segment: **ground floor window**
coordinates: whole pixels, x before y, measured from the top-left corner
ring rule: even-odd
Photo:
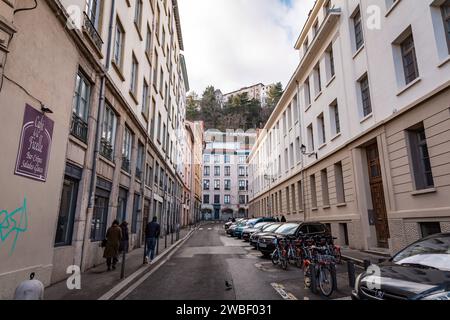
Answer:
[[[435,234],[437,234],[441,233],[441,229],[440,224],[439,222],[426,222],[418,224],[420,225],[420,226],[422,237],[426,237]]]
[[[109,200],[109,192],[98,189],[96,193],[95,200],[94,210],[92,219],[91,224],[91,241],[101,241],[105,238],[108,214]]]
[[[78,180],[69,177],[65,177],[62,192],[57,226],[55,238],[55,246],[60,246],[71,245],[72,239],[74,220],[79,185]]]

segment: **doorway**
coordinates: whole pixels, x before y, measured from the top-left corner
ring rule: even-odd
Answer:
[[[388,248],[388,239],[390,238],[386,207],[381,168],[378,146],[376,142],[366,147],[367,160],[369,177],[369,181],[372,200],[373,208],[373,214],[371,218],[371,224],[375,225],[378,247],[383,248]]]

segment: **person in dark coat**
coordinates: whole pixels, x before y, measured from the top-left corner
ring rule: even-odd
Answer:
[[[108,271],[112,270],[111,269],[111,265],[113,270],[115,270],[118,259],[120,244],[122,237],[122,232],[119,226],[119,221],[115,220],[112,225],[107,231],[106,236],[106,245],[104,251],[104,257],[107,261]]]
[[[157,222],[157,216],[153,217],[153,218],[152,222],[148,223],[146,227],[146,263],[150,262],[151,263],[153,261],[155,249],[158,237],[159,237],[160,233],[160,226]]]
[[[122,253],[124,250],[127,254],[128,253],[129,245],[129,236],[128,223],[125,221],[123,221],[120,226],[122,233],[122,238],[120,244],[120,250],[118,250]]]
[[[277,222],[280,222],[280,220],[278,216],[276,219]]]
[[[284,215],[283,215],[281,219],[281,222],[287,222],[287,221]]]

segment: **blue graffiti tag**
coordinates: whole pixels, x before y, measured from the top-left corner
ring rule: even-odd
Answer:
[[[9,213],[5,210],[0,211],[0,241],[3,243],[11,237],[13,237],[12,248],[11,246],[10,255],[14,252],[18,238],[20,234],[26,232],[28,229],[27,203],[26,197],[24,198],[23,205],[20,207]]]

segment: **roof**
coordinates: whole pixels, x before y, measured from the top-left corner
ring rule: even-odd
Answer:
[[[180,17],[178,7],[178,2],[177,0],[173,0],[174,18],[175,16],[176,27],[178,35],[178,40],[180,47],[181,50],[184,51],[184,47],[182,34]]]

